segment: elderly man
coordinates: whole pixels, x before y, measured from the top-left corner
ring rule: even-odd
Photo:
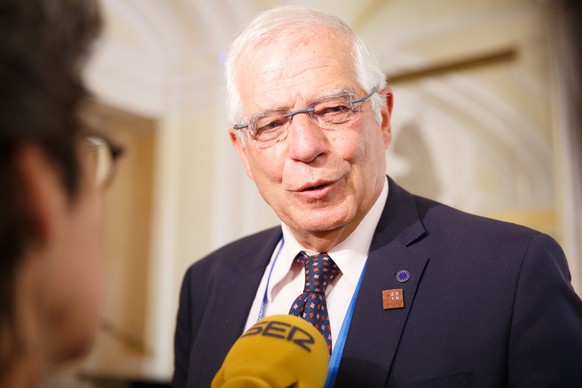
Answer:
[[[568,265],[560,247],[549,237],[530,229],[473,216],[406,192],[386,175],[385,151],[391,141],[392,94],[376,61],[359,37],[340,20],[305,7],[282,7],[260,14],[232,44],[227,65],[227,89],[231,119],[230,137],[250,178],[281,220],[280,226],[246,237],[216,251],[188,268],[182,288],[175,340],[175,387],[207,387],[228,351],[243,331],[264,316],[289,313],[309,319],[323,334],[332,353],[327,384],[344,387],[425,386],[572,386],[582,384],[582,303],[570,285]]]

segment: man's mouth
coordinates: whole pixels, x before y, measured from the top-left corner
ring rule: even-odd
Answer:
[[[305,188],[303,191],[313,191],[324,187],[328,185],[329,184],[320,184],[322,185],[313,186]]]
[[[307,183],[303,185],[296,190],[294,191],[299,192],[310,192],[320,190],[332,185],[336,182],[334,181],[320,181],[316,182],[313,182]]]

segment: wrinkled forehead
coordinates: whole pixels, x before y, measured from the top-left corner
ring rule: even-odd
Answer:
[[[256,63],[255,59],[258,53],[262,51],[271,52],[275,49],[283,48],[291,51],[287,53],[290,55],[294,52],[302,49],[306,47],[312,47],[316,44],[327,46],[332,51],[337,52],[342,51],[351,52],[351,40],[347,33],[330,27],[325,25],[315,25],[303,26],[293,25],[292,27],[286,28],[282,28],[272,31],[247,42],[246,46],[242,51],[241,62],[246,63],[251,67]]]
[[[351,47],[345,33],[324,27],[313,31],[292,31],[272,39],[264,40],[256,44],[249,50],[245,60],[240,63],[236,77],[241,98],[243,111],[247,113],[266,108],[288,108],[290,103],[305,103],[346,88],[357,89],[357,84]]]

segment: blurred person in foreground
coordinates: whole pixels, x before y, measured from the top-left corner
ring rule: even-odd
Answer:
[[[375,57],[343,21],[308,8],[291,6],[273,9],[258,16],[231,45],[226,70],[231,141],[261,195],[281,219],[281,225],[231,243],[190,266],[182,285],[175,338],[174,387],[207,387],[236,339],[263,316],[292,313],[311,321],[324,335],[331,350],[327,387],[381,387],[404,386],[425,387],[582,386],[582,302],[571,286],[569,269],[562,250],[551,237],[528,228],[471,215],[407,192],[386,175],[386,148],[390,145],[393,96]],[[330,284],[310,288],[322,279]]]
[[[45,374],[68,361],[85,354],[91,346],[97,326],[101,295],[101,214],[103,185],[109,178],[118,149],[98,135],[87,132],[80,116],[81,105],[88,95],[81,81],[82,65],[100,29],[100,19],[97,4],[92,0],[0,0],[0,387],[34,387],[40,384]]]

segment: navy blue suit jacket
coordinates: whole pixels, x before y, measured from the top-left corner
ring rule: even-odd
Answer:
[[[336,387],[517,387],[582,387],[582,302],[571,287],[569,270],[561,248],[549,236],[527,228],[467,214],[430,200],[411,195],[391,180],[389,197],[373,238],[336,382]],[[192,265],[186,273],[181,292],[175,339],[174,387],[208,387],[229,349],[241,334],[263,273],[281,236],[280,228],[276,227],[239,240],[220,249]],[[403,288],[404,308],[387,310],[383,309],[382,290]],[[410,279],[404,283],[398,282],[394,274],[404,269],[410,273]]]

